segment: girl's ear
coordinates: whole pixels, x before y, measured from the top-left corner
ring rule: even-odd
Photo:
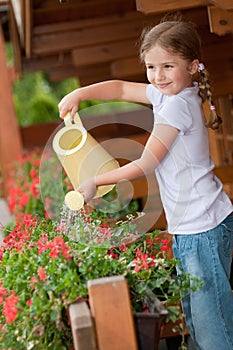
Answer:
[[[196,59],[192,61],[189,67],[189,72],[191,75],[195,74],[198,70],[199,61],[200,60]]]

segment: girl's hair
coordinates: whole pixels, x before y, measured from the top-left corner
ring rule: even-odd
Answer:
[[[166,20],[150,29],[146,29],[142,32],[140,51],[140,58],[144,63],[145,55],[151,48],[157,44],[166,50],[179,55],[190,62],[197,58],[201,63],[201,42],[198,34],[192,23],[179,20]],[[206,126],[216,130],[222,122],[221,118],[217,114],[212,98],[212,94],[208,71],[207,71],[202,63],[201,67],[193,76],[193,82],[196,81],[199,87],[199,95],[203,102],[207,100],[210,105],[210,116],[208,121],[206,121]]]

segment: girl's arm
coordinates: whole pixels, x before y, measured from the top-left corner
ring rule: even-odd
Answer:
[[[85,202],[89,202],[94,196],[96,192],[97,186],[116,184],[121,181],[128,180],[132,180],[148,174],[153,172],[155,169],[162,161],[168,152],[176,138],[178,134],[178,130],[175,128],[168,125],[161,125],[163,124],[155,126],[145,146],[145,148],[140,158],[125,165],[119,168],[97,176],[90,179],[83,183],[78,190],[83,194]]]
[[[79,88],[66,95],[60,102],[58,106],[61,118],[64,118],[69,111],[72,116],[78,111],[79,105],[81,101],[88,100],[116,100],[114,99],[148,104],[150,103],[146,95],[146,90],[147,84],[130,82],[118,80],[110,80],[108,81],[102,82],[90,85],[85,87]]]

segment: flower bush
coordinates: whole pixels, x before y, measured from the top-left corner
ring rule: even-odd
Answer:
[[[65,174],[62,175],[62,187],[57,188],[57,171],[53,171],[56,180],[51,184],[51,169],[56,168],[56,161],[48,156],[45,163],[47,169],[40,177],[39,153],[34,152],[20,160],[20,167],[16,168],[9,195],[9,207],[16,220],[6,228],[0,228],[5,234],[3,245],[0,249],[0,339],[1,349],[37,350],[52,349],[73,349],[72,338],[67,312],[67,307],[76,300],[84,298],[88,300],[87,282],[92,279],[116,275],[124,275],[128,282],[132,306],[135,312],[148,312],[148,306],[145,302],[148,289],[164,303],[168,312],[167,320],[177,321],[180,316],[180,298],[198,289],[202,282],[185,274],[176,275],[175,269],[179,262],[173,258],[168,257],[170,248],[167,240],[160,239],[160,233],[155,231],[149,234],[140,234],[135,224],[135,216],[128,213],[138,208],[133,204],[130,208],[121,207],[119,201],[115,200],[116,208],[111,208],[112,217],[117,220],[117,209],[126,216],[125,220],[109,221],[107,207],[89,211],[85,209],[79,212],[71,212],[64,206],[58,221],[51,218],[58,208],[54,204],[58,200],[60,210],[60,200],[71,187]],[[43,198],[41,198],[41,187],[43,187]]]
[[[197,288],[197,282],[185,274],[178,276],[173,272],[177,263],[176,259],[167,259],[166,254],[169,248],[166,240],[160,241],[155,232],[149,236],[145,235],[133,240],[133,225],[129,236],[128,226],[124,223],[120,223],[113,228],[95,219],[92,222],[90,214],[86,216],[80,215],[74,220],[79,223],[66,224],[53,222],[45,219],[40,221],[28,214],[23,217],[21,224],[16,224],[12,231],[5,237],[3,247],[0,247],[0,343],[2,349],[72,349],[72,339],[67,314],[67,306],[79,298],[88,298],[87,281],[96,278],[115,275],[124,275],[128,281],[133,311],[148,311],[143,299],[148,286],[158,298],[164,302],[169,313],[169,318],[174,321],[178,318],[180,294],[185,295],[189,289]],[[119,239],[119,232],[128,239],[122,241],[120,245],[113,246]],[[75,236],[74,231],[77,226],[84,228]],[[127,241],[131,236],[131,243]]]
[[[64,172],[61,172],[61,179],[57,178],[60,174],[58,170],[59,165],[57,159],[54,155],[48,153],[43,155],[43,169],[41,169],[41,163],[42,151],[38,149],[39,150],[34,150],[20,157],[16,163],[8,183],[9,190],[8,197],[8,207],[10,212],[14,215],[16,222],[20,222],[24,215],[25,214],[31,214],[43,218],[48,218],[53,217],[62,205],[61,199],[64,197],[64,193],[68,192],[72,188],[68,178]]]

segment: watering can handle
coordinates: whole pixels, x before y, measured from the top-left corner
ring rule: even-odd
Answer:
[[[73,125],[73,124],[78,126],[83,127],[83,125],[80,117],[78,113],[76,112],[73,118],[73,122],[75,123],[72,123],[72,118],[70,113],[67,113],[65,117],[64,118],[64,122],[66,126],[68,126]]]

